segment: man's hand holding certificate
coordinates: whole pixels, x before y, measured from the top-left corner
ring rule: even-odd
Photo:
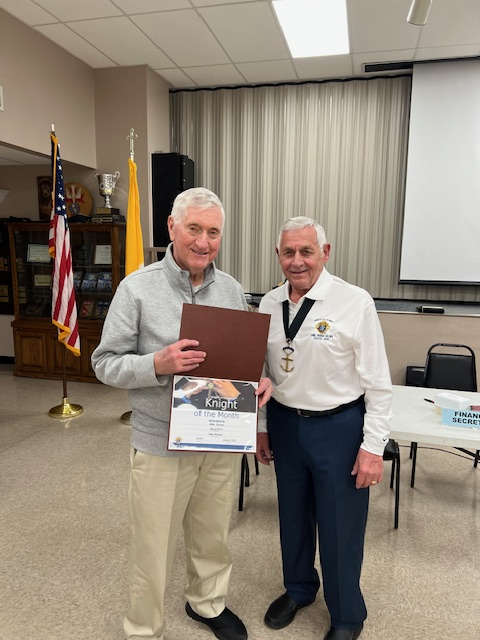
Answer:
[[[195,371],[196,376],[174,376],[168,449],[172,450],[248,452],[255,452],[256,444],[258,400],[257,394],[267,385],[264,381],[259,382],[264,360],[270,319],[268,315],[196,305],[184,304],[180,337],[198,340],[200,349],[208,354],[205,360]]]

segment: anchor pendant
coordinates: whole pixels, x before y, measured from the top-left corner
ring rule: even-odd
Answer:
[[[285,366],[281,364],[280,367],[281,365],[282,371],[283,370],[288,373],[294,370],[294,366],[290,367],[294,360],[290,357],[294,351],[293,347],[288,346],[283,348],[283,350],[285,354],[285,357],[281,359],[285,362]]]

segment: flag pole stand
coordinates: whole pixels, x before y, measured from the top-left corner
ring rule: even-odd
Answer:
[[[48,412],[48,415],[53,418],[65,419],[75,417],[83,413],[83,406],[76,404],[70,404],[68,397],[64,396],[63,399],[62,404],[54,407]]]
[[[48,415],[53,418],[62,419],[72,418],[81,415],[83,412],[83,407],[78,404],[70,404],[67,394],[66,368],[65,361],[65,349],[62,349],[63,388],[63,399],[61,404],[54,407],[49,410]]]

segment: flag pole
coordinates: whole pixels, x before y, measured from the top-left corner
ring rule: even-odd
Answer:
[[[65,347],[70,349],[76,356],[80,356],[80,345],[78,333],[78,323],[73,282],[70,243],[70,236],[67,219],[65,203],[63,174],[59,150],[59,145],[55,133],[54,125],[52,124],[51,132],[52,152],[52,206],[49,235],[49,252],[54,261],[52,283],[52,322],[57,328],[59,341],[64,343]],[[71,404],[68,399],[67,388],[65,349],[61,348],[62,358],[63,397],[62,404],[51,408],[47,415],[53,418],[65,419],[75,417],[83,413],[83,406],[76,404]]]
[[[139,215],[140,214],[138,188],[136,174],[136,170],[134,148],[134,141],[139,137],[131,127],[129,134],[126,138],[129,142],[129,173],[130,177],[128,207],[127,214],[126,249],[126,275],[143,266],[143,243],[141,239],[141,231]],[[123,424],[129,425],[132,412],[128,411],[121,415],[120,420]],[[142,257],[140,258],[138,254],[141,247]]]

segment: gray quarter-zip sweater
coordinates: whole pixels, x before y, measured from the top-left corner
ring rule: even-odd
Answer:
[[[105,384],[120,388],[129,389],[129,398],[132,410],[131,423],[133,428],[131,442],[134,448],[153,455],[192,455],[188,452],[168,452],[166,448],[172,388],[172,375],[156,376],[154,369],[154,353],[179,340],[180,321],[183,303],[191,303],[240,310],[247,308],[244,294],[240,284],[231,276],[219,270],[212,264],[206,269],[203,284],[194,289],[191,283],[189,272],[181,269],[173,259],[172,245],[169,245],[164,259],[132,273],[121,282],[112,300],[104,325],[100,342],[92,355],[92,365],[98,379]]]

